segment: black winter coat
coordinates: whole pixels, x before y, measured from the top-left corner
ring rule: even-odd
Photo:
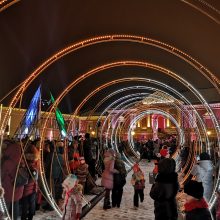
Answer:
[[[114,169],[115,169],[119,171],[119,173],[114,173],[113,182],[113,188],[117,188],[118,189],[123,188],[123,187],[126,183],[126,174],[127,174],[124,162],[120,159],[121,160],[117,159],[115,160]]]
[[[159,173],[156,178],[155,182],[152,187],[150,193],[150,197],[154,200],[154,204],[155,210],[154,209],[155,216],[155,220],[177,220],[178,216],[177,209],[176,198],[175,198],[179,188],[179,186],[177,178],[177,173],[172,172],[174,173],[163,174]]]
[[[186,212],[186,220],[212,220],[211,215],[208,209],[204,208],[196,208],[198,209],[194,209],[188,212]]]

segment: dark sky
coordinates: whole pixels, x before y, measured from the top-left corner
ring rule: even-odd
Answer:
[[[136,0],[113,0],[109,1],[93,0],[80,1],[64,0],[22,0],[0,13],[0,76],[1,80],[0,99],[24,80],[44,61],[58,51],[72,44],[95,36],[117,34],[127,34],[148,37],[172,45],[193,57],[220,79],[220,66],[219,57],[220,45],[219,41],[220,37],[220,12],[220,0],[205,1],[214,6],[216,10],[198,3],[192,7],[180,0]],[[89,46],[67,55],[51,65],[28,87],[23,97],[22,107],[27,107],[30,99],[40,83],[42,84],[43,94],[43,99],[48,99],[50,90],[56,97],[75,79],[86,72],[101,65],[122,60],[133,60],[151,63],[170,69],[185,79],[201,92],[209,102],[216,102],[220,101],[219,93],[214,89],[212,84],[196,69],[183,60],[166,51],[155,47],[134,42],[118,42],[114,41]],[[135,66],[122,66],[102,71],[93,76],[88,78],[72,89],[59,105],[64,113],[72,112],[84,97],[90,92],[101,85],[115,79],[129,77],[142,77],[154,79],[165,83],[183,93],[194,103],[199,101],[191,94],[186,86],[178,82],[174,78],[170,77],[159,71]],[[133,81],[111,86],[100,92],[84,107],[84,111],[96,105],[98,101],[113,91],[131,85],[138,85],[142,83]],[[12,96],[2,101],[4,105],[8,104]]]

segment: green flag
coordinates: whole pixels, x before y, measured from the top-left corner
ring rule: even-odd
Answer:
[[[56,120],[58,124],[59,129],[62,137],[66,137],[67,133],[65,123],[65,121],[60,110],[56,107],[55,110]],[[53,102],[54,104],[55,100],[52,94],[50,92],[52,104]]]

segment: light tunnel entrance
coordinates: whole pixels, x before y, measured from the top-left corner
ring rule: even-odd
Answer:
[[[59,216],[63,215],[57,202],[50,176],[52,172],[52,165],[49,169],[49,177],[45,168],[45,145],[52,143],[52,161],[59,157],[58,149],[62,148],[64,152],[62,170],[63,177],[71,173],[69,153],[69,146],[74,147],[74,140],[83,149],[81,136],[88,132],[92,138],[94,150],[93,161],[96,174],[101,176],[103,165],[103,156],[106,149],[112,148],[116,151],[120,152],[128,170],[141,158],[141,153],[137,147],[137,143],[152,139],[152,142],[173,137],[176,141],[176,146],[171,156],[176,160],[177,168],[181,177],[180,184],[184,185],[188,178],[198,155],[203,152],[207,152],[211,157],[213,164],[217,167],[219,155],[219,123],[217,119],[216,105],[209,104],[194,86],[167,68],[147,62],[127,60],[110,63],[94,68],[71,82],[50,105],[47,112],[43,112],[41,116],[42,121],[32,121],[31,126],[21,132],[24,122],[20,123],[16,136],[18,142],[6,138],[9,127],[13,122],[13,113],[17,105],[34,79],[50,65],[61,57],[75,50],[86,45],[111,41],[128,41],[142,43],[148,43],[173,53],[185,60],[190,57],[181,54],[179,50],[168,45],[164,48],[159,42],[133,36],[126,36],[119,35],[115,36],[91,39],[62,51],[62,54],[54,55],[55,59],[49,59],[31,74],[14,96],[9,107],[1,110],[1,143],[2,159],[10,147],[20,148],[20,152],[17,156],[13,188],[10,193],[12,204],[16,197],[16,180],[19,175],[20,166],[26,166],[34,181],[40,181],[39,185],[41,192]],[[173,78],[187,87],[193,94],[200,104],[194,105],[178,91],[166,84],[150,78],[138,77],[118,78],[103,84],[94,90],[84,98],[71,115],[65,116],[68,123],[64,132],[59,128],[60,133],[53,133],[54,125],[50,124],[52,118],[57,117],[57,109],[63,98],[79,84],[82,88],[84,80],[107,69],[112,69],[119,66],[137,66],[158,71]],[[107,95],[92,106],[87,114],[82,115],[80,111],[89,100],[112,85],[122,84],[126,82],[134,82],[135,86],[123,86]],[[29,156],[32,144],[38,147],[39,161],[39,180],[36,180],[28,163]],[[219,186],[219,171],[218,167],[215,171],[212,193],[209,202],[210,210],[214,206],[216,199],[215,193]],[[219,82],[210,72],[204,73],[207,69],[199,68],[199,72],[206,76],[218,91]],[[9,215],[6,198],[1,197],[1,210],[13,220],[13,216]],[[188,156],[182,162],[181,153],[182,147],[189,147]],[[31,111],[28,116],[32,120],[38,113]],[[90,178],[90,183],[96,185],[94,178]],[[197,62],[189,61],[197,69]],[[97,110],[103,106],[102,111],[97,116]],[[110,99],[117,95],[121,96],[113,101]],[[4,185],[5,178],[1,178],[1,184]],[[129,95],[125,95],[124,91],[130,91]],[[41,102],[37,103],[40,111]],[[90,205],[88,201],[84,198],[86,204]],[[32,141],[37,138],[37,142]],[[1,168],[4,169],[4,163]]]

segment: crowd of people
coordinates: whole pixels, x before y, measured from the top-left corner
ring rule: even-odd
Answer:
[[[45,141],[43,148],[43,168],[46,180],[56,202],[63,211],[65,220],[79,220],[82,210],[82,201],[83,195],[89,191],[88,179],[96,180],[97,174],[95,167],[97,152],[96,144],[91,140],[90,136],[87,132],[84,137],[80,136],[75,136],[72,142],[69,143],[67,149],[67,161],[69,165],[70,174],[68,175],[67,169],[65,165],[64,150],[64,143],[61,141]],[[2,169],[1,177],[2,181],[2,188],[0,188],[0,197],[4,195],[7,208],[11,217],[15,220],[20,216],[21,220],[32,220],[36,210],[40,208],[47,210],[53,210],[46,197],[42,185],[42,181],[39,177],[40,156],[39,141],[31,141],[27,139],[17,142],[6,138],[3,142],[1,163]],[[158,140],[154,141],[150,140],[139,143],[135,142],[136,150],[140,151],[141,159],[145,157],[148,161],[155,160],[153,182],[150,192],[150,196],[154,201],[154,208],[155,220],[178,220],[178,215],[176,197],[177,193],[181,190],[178,180],[178,175],[176,171],[176,163],[172,156],[177,147],[175,136],[166,140]],[[210,157],[207,153],[203,152],[197,162],[191,170],[191,176],[184,186],[184,191],[186,195],[185,212],[186,220],[207,220],[211,219],[211,215],[208,209],[208,204],[213,188],[213,167]],[[115,207],[120,208],[123,194],[123,187],[125,186],[127,173],[121,154],[111,148],[107,148],[104,153],[102,178],[101,184],[105,189],[105,194],[103,207],[104,211]],[[133,203],[134,209],[138,209],[140,203],[144,201],[145,195],[144,191],[146,183],[145,178],[146,174],[137,163],[132,167],[133,173],[130,182],[134,189]],[[180,155],[183,159],[182,165],[186,163],[188,149],[180,151]],[[218,208],[215,214],[220,217]]]
[[[155,154],[157,163],[155,165],[154,171],[156,175],[154,177],[154,182],[150,191],[150,196],[154,201],[154,208],[155,220],[176,220],[180,218],[177,202],[176,195],[183,192],[185,196],[184,215],[186,220],[211,220],[212,218],[208,206],[208,202],[211,196],[211,193],[213,189],[213,167],[208,153],[204,152],[200,154],[200,159],[194,166],[191,171],[191,175],[182,190],[180,187],[178,178],[178,174],[176,171],[176,161],[170,156],[169,149],[166,145],[159,148],[159,153]],[[120,157],[113,149],[108,149],[105,153],[105,160],[104,158],[105,169],[102,176],[102,185],[106,188],[106,192],[104,202],[103,209],[109,209],[116,206],[120,209],[120,204],[123,191],[123,187],[126,182],[125,174],[122,170],[118,168],[117,164]],[[133,203],[134,209],[138,210],[139,203],[144,201],[145,176],[145,172],[141,170],[141,169],[137,162],[133,167],[133,172],[131,180],[131,183],[134,189]],[[115,185],[116,177],[119,174],[123,176],[124,180],[121,179],[121,185]],[[110,201],[110,191],[112,191],[112,204]],[[119,194],[114,193],[117,188]],[[216,216],[220,215],[219,214],[218,208]],[[119,162],[123,164],[123,161]]]
[[[19,219],[19,215],[22,220],[32,220],[36,210],[40,209],[47,210],[53,210],[45,195],[42,179],[39,178],[40,168],[40,157],[39,140],[31,141],[27,138],[18,141],[6,138],[3,142],[1,164],[1,175],[2,183],[7,209],[11,217],[15,220]],[[83,186],[78,191],[83,194],[87,191],[89,191],[89,187],[87,183],[89,178],[95,180],[97,175],[95,168],[96,147],[94,150],[94,140],[91,139],[89,134],[87,132],[84,137],[80,136],[74,137],[73,141],[69,143],[67,150],[67,160],[71,174],[77,179],[77,183],[72,184]],[[60,207],[64,204],[65,192],[67,193],[63,184],[68,174],[68,169],[65,165],[64,150],[64,143],[61,141],[52,141],[46,140],[43,144],[42,154],[43,156],[43,169],[46,180],[55,201]]]

